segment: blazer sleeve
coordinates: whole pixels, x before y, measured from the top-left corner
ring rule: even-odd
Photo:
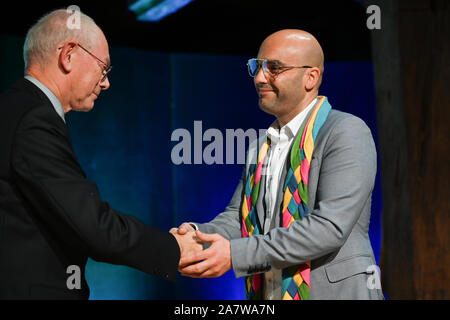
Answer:
[[[24,199],[35,221],[42,225],[52,238],[61,244],[62,248],[88,256],[98,261],[129,266],[174,281],[176,277],[180,251],[176,240],[171,234],[143,224],[134,217],[115,211],[105,202],[101,200],[96,184],[87,180],[73,152],[66,127],[51,108],[38,107],[27,113],[22,119],[16,131],[13,143],[11,158],[12,176],[15,186]]]
[[[246,238],[230,240],[233,267],[236,277],[246,276],[255,273],[259,269],[267,271],[273,268],[279,269],[313,260],[336,250],[342,246],[350,234],[372,192],[376,171],[376,150],[370,130],[363,121],[355,117],[348,117],[338,122],[333,128],[324,148],[317,192],[315,209],[301,220],[297,220],[288,228],[275,228],[265,235],[258,235]]]

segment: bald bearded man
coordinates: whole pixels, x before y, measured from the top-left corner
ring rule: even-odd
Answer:
[[[383,299],[381,288],[370,284],[374,277],[379,277],[368,233],[371,207],[371,197],[376,171],[376,150],[370,130],[363,121],[353,115],[333,110],[326,97],[318,95],[324,69],[324,56],[320,44],[311,34],[300,30],[282,30],[267,37],[261,45],[257,58],[248,60],[249,73],[253,77],[261,109],[277,118],[267,131],[267,136],[250,145],[244,170],[240,181],[228,207],[211,222],[202,224],[186,223],[171,231],[183,234],[198,227],[197,237],[212,244],[200,253],[181,259],[180,270],[183,275],[194,277],[217,277],[233,268],[236,277],[245,277],[246,298],[254,299]]]

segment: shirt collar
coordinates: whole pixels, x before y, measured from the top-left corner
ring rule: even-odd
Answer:
[[[58,115],[60,116],[64,123],[65,123],[65,119],[64,112],[62,105],[58,99],[53,93],[53,92],[38,80],[32,76],[26,75],[25,78],[31,82],[39,88],[48,98],[49,99]]]
[[[278,120],[274,121],[269,128],[266,133],[267,137],[271,140],[272,143],[277,144],[280,138],[281,130],[290,138],[294,137],[298,132],[302,123],[311,109],[315,104],[318,98],[315,98],[309,105],[293,118],[293,119],[280,129]]]

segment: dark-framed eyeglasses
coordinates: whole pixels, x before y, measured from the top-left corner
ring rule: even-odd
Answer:
[[[77,43],[78,46],[101,63],[104,67],[102,74],[102,78],[101,78],[100,82],[103,82],[106,78],[108,74],[112,69],[112,65],[109,65],[100,59],[88,50],[81,45],[82,44]]]
[[[284,71],[295,68],[312,68],[312,66],[287,66],[283,65],[280,61],[276,60],[261,59],[253,58],[248,60],[247,64],[248,70],[250,76],[255,77],[258,73],[262,65],[263,70],[265,74],[271,76],[275,76],[279,74]]]

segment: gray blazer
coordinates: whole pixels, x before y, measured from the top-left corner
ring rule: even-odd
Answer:
[[[243,188],[247,176],[249,165],[256,155],[256,142],[260,145],[265,141],[265,137],[250,145],[246,165],[238,186],[227,208],[212,221],[198,226],[202,232],[220,234],[230,240],[233,269],[237,278],[271,270],[273,268],[280,269],[305,262],[311,261],[311,286],[310,299],[383,299],[382,291],[371,286],[367,282],[376,283],[373,277],[379,277],[379,272],[373,271],[376,264],[368,235],[371,206],[371,195],[374,185],[377,163],[375,146],[370,130],[362,120],[348,113],[332,110],[318,135],[310,167],[308,195],[309,199],[307,216],[292,223],[288,229],[280,227],[283,190],[279,191],[276,204],[277,211],[272,219],[270,231],[264,235],[257,235],[246,238],[241,238],[240,210],[243,197]],[[265,206],[264,195],[265,177],[263,175],[256,210],[260,222],[264,224]],[[289,155],[283,169],[281,186],[283,185],[288,168]]]

